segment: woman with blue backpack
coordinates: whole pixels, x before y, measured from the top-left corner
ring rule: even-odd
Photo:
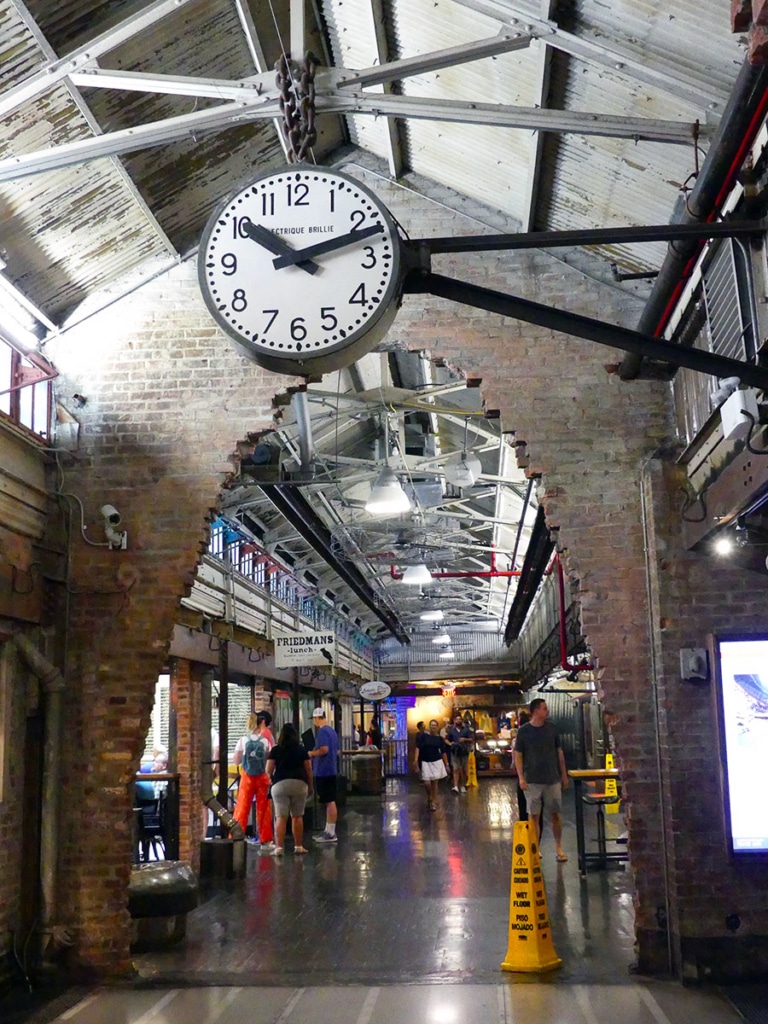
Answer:
[[[272,845],[274,840],[271,802],[269,798],[270,781],[266,771],[267,758],[274,742],[269,726],[272,720],[269,712],[262,711],[249,714],[247,725],[248,733],[239,739],[233,755],[233,763],[241,767],[237,800],[233,815],[245,833],[254,798],[256,802],[256,818],[258,830],[258,841],[263,847]]]

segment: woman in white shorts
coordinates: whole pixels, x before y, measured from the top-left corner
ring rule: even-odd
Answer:
[[[436,801],[439,780],[448,776],[449,772],[448,768],[447,745],[444,739],[439,734],[439,723],[434,719],[429,722],[429,733],[417,733],[414,763],[414,770],[420,773],[426,789],[429,810],[433,811],[437,809]]]

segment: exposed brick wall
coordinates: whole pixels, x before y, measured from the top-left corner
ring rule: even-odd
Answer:
[[[183,266],[50,345],[47,353],[63,372],[58,385],[64,399],[75,391],[87,396],[78,460],[65,472],[65,488],[83,500],[91,538],[101,540],[98,508],[106,501],[120,508],[129,537],[129,551],[116,552],[83,544],[74,516],[68,724],[73,746],[65,774],[65,795],[76,811],[62,840],[65,917],[77,932],[72,963],[103,972],[128,970],[128,925],[124,898],[130,859],[128,788],[149,721],[154,681],[162,665],[180,597],[193,574],[205,535],[205,522],[229,471],[238,440],[271,422],[271,398],[292,382],[244,362],[213,327],[198,294],[194,266]],[[486,408],[499,411],[504,428],[526,442],[550,526],[557,528],[568,571],[582,601],[583,626],[599,662],[604,705],[612,725],[631,826],[639,963],[644,970],[665,968],[666,937],[657,912],[665,905],[651,654],[672,674],[674,644],[649,622],[641,481],[643,462],[673,438],[669,385],[656,382],[622,383],[604,367],[620,360],[619,352],[426,296],[408,296],[385,345],[425,349],[481,381]],[[441,257],[434,270],[622,325],[635,324],[642,303],[584,274],[584,264],[535,253]],[[457,213],[389,183],[369,180],[412,236],[480,232],[479,209]],[[674,926],[689,933],[697,899],[702,906],[712,891],[685,892],[697,847],[701,813],[692,801],[675,801],[673,820],[688,844],[668,843],[668,872],[675,880]],[[195,680],[180,663],[174,669],[179,728],[188,742],[188,803],[184,808],[182,851],[193,857],[195,768]],[[674,621],[690,603],[686,587],[708,573],[708,567],[695,568],[696,580],[675,575],[680,591],[660,586],[666,617]],[[696,758],[678,737],[667,773],[698,771]],[[691,644],[700,629],[687,611]],[[702,717],[695,727],[704,735],[712,722]],[[663,543],[680,547],[669,526]],[[710,934],[722,934],[713,917]],[[368,172],[351,169],[364,181]]]
[[[292,381],[265,372],[238,356],[213,325],[199,295],[194,266],[190,263],[152,283],[48,346],[47,354],[62,371],[58,393],[65,406],[73,392],[86,396],[87,405],[77,413],[81,428],[77,457],[65,465],[63,491],[76,495],[84,510],[88,539],[104,541],[100,505],[110,503],[120,511],[129,539],[127,552],[92,546],[81,539],[79,505],[69,498],[72,513],[71,627],[67,680],[67,732],[71,745],[64,773],[64,800],[69,809],[61,845],[61,916],[76,938],[69,956],[72,969],[117,975],[129,971],[130,923],[125,905],[130,866],[131,786],[150,720],[155,680],[163,666],[180,599],[192,580],[207,534],[207,525],[224,482],[233,469],[237,441],[272,424],[272,398]],[[186,820],[183,850],[191,856],[190,822]]]
[[[170,691],[171,714],[175,717],[177,756],[177,764],[171,768],[179,772],[181,781],[179,819],[179,855],[181,860],[188,861],[197,872],[199,868],[200,856],[199,844],[202,833],[201,822],[204,818],[201,795],[201,738],[200,727],[202,710],[201,667],[194,665],[185,659],[173,658],[171,666]]]
[[[659,814],[659,834],[663,823],[671,894],[670,905],[677,968],[684,977],[715,980],[747,974],[764,976],[768,960],[768,881],[763,865],[734,863],[726,854],[726,836],[722,810],[714,684],[694,684],[680,680],[679,649],[704,645],[709,633],[765,630],[768,613],[768,576],[730,568],[726,559],[718,562],[681,551],[681,470],[668,462],[650,463],[643,482],[649,509],[649,547],[654,619],[665,626],[656,633],[656,676],[658,688],[660,749],[663,768],[663,816]],[[735,933],[728,930],[725,917],[736,913],[742,921]],[[763,794],[763,780],[755,778],[755,794]]]

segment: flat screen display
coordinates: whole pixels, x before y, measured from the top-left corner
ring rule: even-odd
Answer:
[[[759,637],[717,638],[715,651],[719,661],[719,687],[721,736],[724,751],[726,814],[730,845],[734,855],[768,853],[768,800],[764,799],[765,780],[768,775],[768,635]]]

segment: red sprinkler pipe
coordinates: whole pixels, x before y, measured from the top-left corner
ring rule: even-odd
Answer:
[[[567,653],[566,622],[565,588],[564,579],[564,572],[559,554],[555,553],[553,561],[557,568],[558,593],[559,597],[559,627],[561,662],[561,668],[569,672],[593,670],[595,666],[591,663],[587,663],[574,665],[569,663]]]

